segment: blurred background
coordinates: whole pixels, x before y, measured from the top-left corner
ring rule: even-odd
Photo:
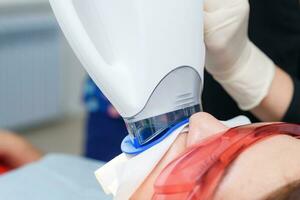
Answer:
[[[86,78],[86,74],[70,48],[64,38],[53,15],[47,0],[0,0],[0,129],[8,129],[16,131],[45,152],[58,152],[69,153],[79,155],[83,154],[85,110],[82,100],[82,93],[83,83]]]

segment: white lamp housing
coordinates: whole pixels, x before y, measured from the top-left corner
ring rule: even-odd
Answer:
[[[203,25],[202,0],[88,0],[50,0],[51,5],[62,29],[71,46],[93,80],[120,113],[127,123],[130,134],[136,145],[144,145],[156,137],[166,128],[184,118],[188,117],[201,109],[200,97],[202,92],[205,48],[203,40]]]

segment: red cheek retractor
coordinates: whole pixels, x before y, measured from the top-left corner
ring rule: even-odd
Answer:
[[[256,143],[273,136],[284,134],[300,139],[300,125],[281,123],[277,123],[275,124],[253,124],[234,128],[224,133],[213,136],[188,149],[180,156],[169,164],[162,172],[154,184],[155,193],[152,199],[157,200],[210,200],[212,199],[216,189],[223,177],[228,167],[242,152]]]

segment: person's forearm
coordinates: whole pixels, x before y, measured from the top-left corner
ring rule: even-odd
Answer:
[[[3,165],[9,168],[17,168],[35,161],[39,160],[43,155],[38,149],[34,147],[23,138],[11,132],[5,131],[0,130],[0,165]]]
[[[285,72],[278,67],[277,67],[274,79],[271,86],[268,94],[263,100],[260,104],[260,105],[250,111],[256,116],[256,117],[263,121],[281,121],[289,107],[290,104],[293,96],[294,90],[293,82],[290,76]]]

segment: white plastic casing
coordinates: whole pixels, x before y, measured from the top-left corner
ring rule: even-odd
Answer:
[[[202,0],[84,0],[49,0],[60,25],[70,44],[88,73],[124,118],[131,118],[138,115],[146,105],[155,89],[164,78],[174,70],[184,66],[191,68],[200,76],[199,80],[203,81],[204,52],[203,31]],[[154,116],[173,111],[176,106],[171,105],[159,108],[159,103],[155,103],[156,108],[146,115]],[[175,87],[180,84],[179,89],[185,86],[184,78],[166,87]],[[199,94],[203,83],[193,88],[186,88],[192,92],[198,89]]]

